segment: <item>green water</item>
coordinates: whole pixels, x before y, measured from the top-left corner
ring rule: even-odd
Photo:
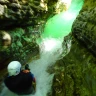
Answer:
[[[79,12],[82,7],[83,3],[83,0],[72,0],[71,6],[70,6],[69,10],[68,10],[65,12],[59,13],[61,14],[56,15],[48,20],[45,26],[44,31],[42,34],[43,39],[44,38],[48,37],[46,38],[50,37],[55,38],[61,38],[69,34],[71,31],[72,24]]]

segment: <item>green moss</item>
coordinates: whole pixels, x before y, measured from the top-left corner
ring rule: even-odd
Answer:
[[[4,49],[4,47],[3,49],[1,45],[0,48],[1,48],[0,53],[0,57],[1,59],[0,60],[4,60],[5,59],[6,61],[6,58],[10,58],[12,60],[18,60],[23,63],[27,62],[27,60],[31,59],[30,55],[35,54],[33,55],[39,54],[39,46],[36,42],[36,38],[38,38],[33,34],[32,33],[32,28],[28,28],[30,27],[26,28],[25,29],[25,30],[21,28],[17,28],[10,31],[9,32],[11,36],[12,41],[10,46],[9,47]],[[33,35],[34,38],[32,38]],[[39,36],[39,33],[38,34]]]
[[[93,55],[89,52],[88,51],[87,49],[82,46],[82,44],[80,44],[73,38],[71,49],[69,53],[62,59],[56,62],[56,64],[54,68],[56,67],[58,70],[55,69],[55,75],[57,76],[57,79],[61,78],[62,71],[61,70],[61,66],[64,70],[63,69],[64,78],[61,79],[61,82],[63,82],[63,87],[64,87],[62,92],[58,95],[56,91],[52,92],[55,93],[51,96],[94,96],[96,95],[96,75],[95,77],[96,73],[96,61]],[[56,82],[53,82],[53,86],[56,83]],[[61,89],[62,87],[61,88],[57,82],[57,86],[59,86]],[[57,75],[59,70],[59,72],[60,72],[58,76]],[[73,42],[74,40],[74,44]]]

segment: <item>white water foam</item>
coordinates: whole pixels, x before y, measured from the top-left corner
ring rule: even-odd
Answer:
[[[62,52],[62,40],[59,40],[52,38],[48,39],[44,39],[40,45],[40,58],[37,60],[35,60],[31,62],[30,63],[29,65],[32,73],[33,73],[36,78],[36,84],[37,82],[36,87],[36,93],[33,95],[32,94],[28,95],[22,95],[24,96],[47,96],[47,93],[50,91],[52,83],[52,79],[54,75],[55,74],[50,74],[47,72],[47,68],[52,65],[55,64],[55,63],[59,58]],[[4,87],[1,94],[0,95],[1,96],[19,96],[11,92],[4,86]]]

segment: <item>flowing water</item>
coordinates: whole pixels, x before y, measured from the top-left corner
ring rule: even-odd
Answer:
[[[49,37],[58,38],[62,38],[70,33],[71,31],[72,24],[79,12],[82,7],[83,3],[83,0],[72,0],[72,2],[70,8],[65,12],[63,12],[53,17],[48,20],[45,26],[44,33],[43,31],[42,37],[44,38],[47,37],[45,38]]]
[[[40,48],[40,58],[37,60],[35,60],[31,62],[30,63],[31,72],[35,75],[37,84],[36,87],[36,92],[34,95],[30,94],[32,95],[24,95],[26,96],[46,96],[47,94],[48,91],[49,93],[52,83],[52,79],[54,75],[55,74],[50,74],[47,72],[47,68],[50,66],[51,66],[61,57],[62,51],[62,45],[63,37],[67,35],[71,32],[71,27],[73,22],[78,14],[80,9],[82,8],[83,0],[72,0],[72,3],[68,11],[64,12],[61,13],[49,19],[45,26],[45,27],[44,31],[42,35],[43,41],[42,39],[40,44],[39,42]],[[3,85],[4,87],[1,93],[0,92],[0,96],[19,96],[11,92]]]

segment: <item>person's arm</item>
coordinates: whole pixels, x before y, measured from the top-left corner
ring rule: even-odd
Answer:
[[[33,74],[31,73],[33,83],[34,82],[36,82],[36,80]]]
[[[31,72],[32,80],[32,84],[35,90],[36,90],[36,80],[33,74]]]
[[[29,71],[31,73],[32,79],[32,84],[34,88],[35,91],[36,89],[36,80],[34,76],[30,71],[29,65],[27,63],[25,66],[25,70]]]

